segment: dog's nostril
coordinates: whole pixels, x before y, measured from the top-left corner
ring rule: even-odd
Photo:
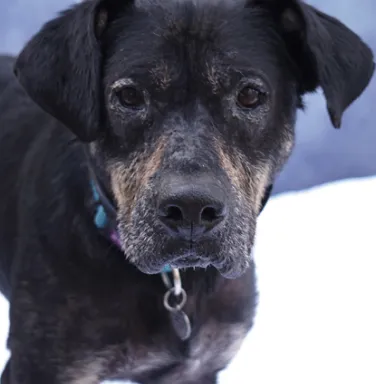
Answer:
[[[171,220],[171,221],[180,222],[184,220],[184,218],[183,213],[180,207],[173,205],[167,206],[165,218]]]
[[[201,213],[201,220],[204,222],[208,222],[210,223],[217,220],[217,219],[221,217],[221,215],[219,211],[213,207],[205,207]]]
[[[193,183],[179,183],[176,181],[173,183],[166,183],[161,190],[157,204],[157,214],[160,222],[170,235],[179,237],[186,240],[192,240],[197,241],[203,234],[207,235],[224,221],[227,215],[226,197],[221,189],[217,188],[215,184]]]

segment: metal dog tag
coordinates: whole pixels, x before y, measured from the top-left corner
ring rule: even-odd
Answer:
[[[187,340],[190,336],[191,334],[191,326],[190,321],[188,317],[185,313],[185,312],[181,310],[179,310],[170,312],[169,313],[172,325],[178,337],[183,341]]]

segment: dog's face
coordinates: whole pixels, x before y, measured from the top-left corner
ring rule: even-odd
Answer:
[[[274,39],[260,29],[263,19],[259,12],[251,12],[244,16],[242,8],[200,7],[175,5],[169,8],[171,15],[158,10],[157,14],[134,10],[130,16],[125,15],[109,25],[102,38],[106,51],[104,63],[103,86],[108,126],[104,139],[92,146],[106,159],[106,165],[117,204],[119,228],[125,253],[133,263],[148,272],[158,272],[167,263],[177,267],[215,265],[224,275],[235,276],[244,271],[249,262],[257,218],[263,196],[277,169],[286,159],[292,147],[295,110],[298,104],[297,84],[284,57],[273,52]]]
[[[176,268],[214,265],[224,277],[238,277],[249,265],[257,218],[264,195],[293,148],[295,116],[303,94],[321,86],[327,99],[328,110],[334,126],[339,127],[342,113],[368,84],[374,68],[371,51],[357,36],[337,21],[298,1],[251,0],[247,3],[172,1],[168,4],[148,2],[134,4],[129,1],[103,0],[84,2],[45,26],[22,52],[16,65],[16,74],[29,94],[37,103],[67,126],[82,140],[90,143],[91,153],[104,173],[116,202],[122,246],[128,259],[144,272],[157,274],[167,263]]]

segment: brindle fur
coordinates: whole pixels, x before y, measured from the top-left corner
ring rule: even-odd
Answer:
[[[344,110],[360,95],[369,82],[374,66],[372,53],[359,37],[336,20],[297,0],[200,1],[92,0],[78,4],[47,24],[28,43],[17,59],[2,56],[0,63],[0,288],[10,302],[10,330],[8,344],[11,356],[1,380],[1,384],[96,384],[105,379],[130,379],[145,384],[215,384],[217,375],[232,359],[252,325],[257,301],[255,267],[251,257],[257,218],[265,191],[288,158],[293,148],[296,112],[302,105],[302,95],[322,86],[333,124],[338,127]],[[170,186],[187,184],[206,189],[222,198],[227,207],[227,216],[215,230],[199,241],[187,243],[171,237],[158,220],[157,203]],[[192,337],[186,342],[180,341],[172,329],[162,300],[165,288],[158,273],[166,263],[189,267],[197,255],[203,268],[182,269],[183,285],[189,294],[185,310],[192,323]],[[88,169],[88,155],[98,177],[116,204],[122,251],[105,238],[94,225],[94,205]],[[145,89],[145,104],[139,109],[125,108],[117,99],[116,90],[128,84]],[[237,103],[237,93],[249,83],[266,94],[261,105],[246,110]]]

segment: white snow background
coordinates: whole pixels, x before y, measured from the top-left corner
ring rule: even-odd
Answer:
[[[260,217],[255,251],[258,273],[260,300],[255,326],[246,339],[241,350],[228,368],[220,377],[220,384],[376,384],[376,177],[332,183],[303,192],[285,194],[272,198]],[[4,299],[0,298],[0,361],[5,363],[8,353],[5,348],[5,343],[8,326],[8,306]]]

